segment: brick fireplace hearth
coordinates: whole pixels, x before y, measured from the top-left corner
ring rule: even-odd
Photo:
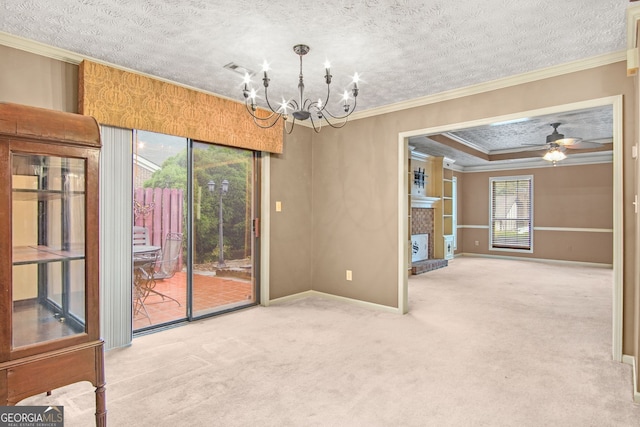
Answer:
[[[447,266],[449,261],[442,259],[433,259],[434,248],[433,245],[434,221],[434,208],[422,208],[412,207],[411,212],[411,231],[412,235],[421,234],[428,234],[428,259],[423,261],[419,261],[412,263],[412,274],[414,275],[422,273]]]

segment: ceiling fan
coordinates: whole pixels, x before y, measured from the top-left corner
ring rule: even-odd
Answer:
[[[547,151],[543,157],[543,159],[553,162],[554,167],[557,161],[565,160],[566,156],[564,152],[567,148],[572,149],[582,149],[597,148],[601,147],[601,142],[593,141],[585,141],[577,137],[565,137],[565,135],[558,132],[558,127],[562,124],[558,122],[549,124],[554,128],[552,133],[546,136],[546,144],[523,144],[538,147],[534,149],[546,149]],[[610,142],[602,140],[602,142]]]

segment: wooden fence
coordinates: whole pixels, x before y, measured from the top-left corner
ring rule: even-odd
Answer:
[[[156,246],[163,246],[165,237],[167,233],[184,233],[183,228],[183,199],[184,197],[182,189],[159,188],[136,188],[134,191],[134,225],[146,227],[148,229],[150,240],[150,244]]]

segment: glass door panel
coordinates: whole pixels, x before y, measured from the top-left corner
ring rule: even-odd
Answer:
[[[253,234],[252,229],[254,190],[254,168],[253,151],[193,142],[193,212],[192,219],[193,241],[193,264],[192,273],[193,317],[196,317],[254,304],[256,300],[253,261]]]
[[[11,156],[12,180],[12,296],[13,300],[12,339],[14,348],[86,332],[85,313],[85,193],[86,166],[84,159],[16,153]]]
[[[187,315],[186,239],[185,215],[188,173],[187,139],[156,133],[135,130],[133,161],[133,212],[134,226],[132,230],[133,254],[132,288],[133,330],[138,331],[184,319]]]

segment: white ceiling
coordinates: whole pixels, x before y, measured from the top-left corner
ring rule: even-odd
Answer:
[[[391,104],[626,49],[626,12],[629,0],[480,0],[331,0],[307,2],[247,0],[0,0],[0,31],[21,37],[235,99],[242,100],[242,76],[222,67],[231,62],[259,72],[264,59],[270,61],[270,93],[280,99],[294,97],[298,80],[299,58],[291,51],[294,44],[305,43],[312,49],[304,58],[304,73],[307,94],[312,100],[325,93],[323,61],[330,60],[333,77],[332,91],[337,94],[347,87],[354,72],[361,76],[358,110],[362,111]]]

